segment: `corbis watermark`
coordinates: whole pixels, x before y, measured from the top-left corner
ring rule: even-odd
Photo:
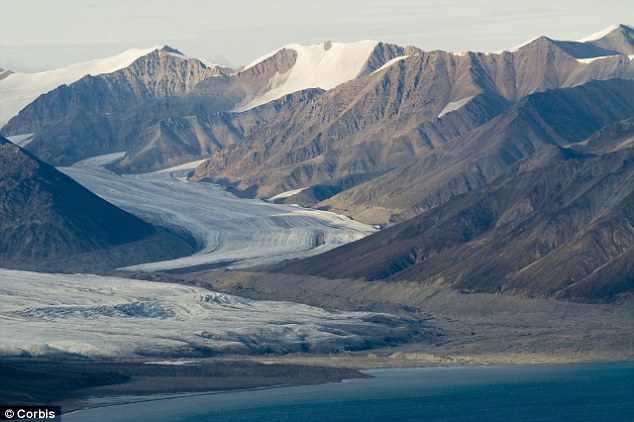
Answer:
[[[38,421],[42,420],[53,421],[61,421],[61,407],[57,406],[0,406],[0,421],[16,421],[23,420]]]

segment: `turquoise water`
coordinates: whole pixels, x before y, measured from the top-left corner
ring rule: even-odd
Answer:
[[[468,367],[374,370],[366,372],[375,378],[348,381],[341,383],[183,397],[108,407],[77,412],[64,416],[64,422],[84,421],[185,422],[230,421],[426,421],[634,421],[634,362],[616,363],[557,365]]]

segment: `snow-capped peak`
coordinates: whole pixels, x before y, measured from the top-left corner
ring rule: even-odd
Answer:
[[[622,27],[626,27],[632,29],[632,28],[626,25],[618,24],[614,24],[600,31],[587,36],[577,41],[580,42],[589,42],[598,40],[606,36],[612,32],[621,28]]]
[[[34,100],[40,95],[56,88],[61,85],[74,82],[87,75],[95,75],[115,72],[130,65],[139,58],[161,48],[160,46],[143,49],[132,49],[111,57],[84,62],[53,70],[36,73],[14,73],[0,79],[0,98],[2,98],[2,107],[0,111],[0,128],[23,108]]]
[[[61,79],[65,77],[78,79],[87,75],[95,75],[115,72],[130,65],[139,58],[149,54],[156,50],[167,47],[168,46],[155,46],[150,48],[142,49],[137,48],[128,50],[114,56],[85,62],[54,70],[37,73],[28,75],[43,77],[51,77],[52,80],[56,76]]]
[[[310,88],[331,89],[358,76],[367,62],[372,52],[377,45],[377,41],[366,40],[352,43],[341,43],[329,42],[311,45],[290,44],[259,58],[245,67],[241,72],[244,72],[283,50],[294,50],[297,54],[296,62],[290,70],[283,74],[278,73],[271,79],[267,90],[256,97],[248,100],[235,110],[242,111],[250,109],[281,97],[290,93]]]

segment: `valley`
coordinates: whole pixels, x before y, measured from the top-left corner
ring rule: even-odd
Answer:
[[[301,258],[320,253],[359,239],[375,232],[375,228],[332,213],[280,204],[273,204],[262,200],[238,198],[216,184],[187,182],[187,177],[199,163],[195,162],[151,173],[134,175],[118,175],[103,168],[109,160],[118,158],[116,154],[112,156],[99,157],[78,162],[73,167],[59,168],[65,173],[103,198],[121,208],[153,224],[187,232],[194,236],[202,246],[201,250],[192,255],[174,260],[139,264],[124,269],[134,271],[163,271],[173,269],[210,266],[233,268],[255,267],[279,263],[284,260]]]
[[[0,393],[28,403],[56,402],[73,409],[89,406],[92,399],[126,403],[134,395],[185,393],[317,383],[364,376],[356,369],[428,366],[532,364],[634,360],[634,111],[634,28],[620,23],[576,42],[541,36],[515,48],[498,52],[448,52],[367,40],[347,43],[288,44],[236,69],[188,56],[168,45],[130,50],[112,57],[33,74],[0,70],[0,343],[0,367],[7,370]],[[54,394],[33,377],[47,372],[63,391]],[[19,391],[11,391],[11,382],[21,380]]]

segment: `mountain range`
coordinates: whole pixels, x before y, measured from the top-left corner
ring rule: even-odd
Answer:
[[[444,285],[466,292],[492,292],[593,301],[618,301],[631,294],[634,284],[630,257],[633,238],[631,175],[634,104],[634,28],[617,25],[579,41],[563,41],[541,36],[511,50],[495,53],[430,51],[371,41],[346,44],[329,42],[308,46],[291,44],[270,53],[241,68],[229,69],[187,56],[169,46],[127,52],[117,57],[33,75],[0,71],[0,96],[6,98],[0,133],[30,153],[2,144],[31,163],[10,171],[37,187],[71,183],[53,178],[53,167],[37,178],[28,168],[47,166],[32,155],[54,166],[66,166],[101,154],[122,153],[107,169],[119,173],[145,173],[205,158],[189,181],[221,183],[235,194],[333,211],[385,229],[376,234],[306,260],[289,263],[280,271],[336,278],[364,278],[372,280],[417,280],[422,283]],[[75,236],[44,240],[42,245],[19,244],[13,229],[5,230],[7,260],[33,259],[26,250],[46,254],[46,242],[62,246],[51,248],[51,260],[106,249],[156,236],[177,236],[148,225],[119,210],[104,210],[102,223],[108,215],[122,222],[104,223],[108,228],[125,227],[126,236],[79,225]],[[75,211],[59,210],[59,221],[84,221]],[[78,202],[60,194],[73,189],[61,188],[50,194],[66,204]],[[170,254],[186,251],[187,241],[179,238]],[[4,202],[28,207],[26,198],[13,198]],[[89,242],[79,234],[97,232]],[[8,228],[14,218],[3,212]]]
[[[446,156],[455,154],[456,145],[462,145],[469,132],[483,125],[532,93],[577,85],[594,79],[629,78],[634,77],[634,65],[628,55],[630,49],[620,47],[627,41],[630,46],[633,29],[619,25],[601,39],[584,43],[565,43],[542,37],[512,51],[496,54],[468,53],[458,55],[441,51],[421,52],[399,60],[381,71],[339,86],[303,105],[285,112],[261,127],[243,142],[216,153],[196,173],[195,180],[225,180],[235,183],[237,189],[253,192],[260,197],[268,197],[287,190],[327,186],[329,191],[344,191],[323,202],[322,196],[300,203],[304,205],[317,205],[373,224],[400,221],[439,203],[420,196],[418,180],[429,177],[410,168],[424,160],[437,163],[431,171],[435,174],[456,164],[443,161]],[[413,189],[403,192],[402,183],[413,179]],[[470,179],[470,185],[488,180],[488,176]],[[607,48],[608,39],[613,49],[609,52],[596,47],[597,42]],[[434,198],[449,196],[441,192],[429,192]],[[451,194],[469,189],[464,185],[453,189]],[[601,54],[600,58],[587,59],[589,53]],[[399,198],[392,194],[396,188]]]
[[[631,296],[634,285],[633,255],[634,250],[634,151],[631,147],[634,140],[634,118],[603,127],[579,145],[563,147],[554,144],[543,147],[539,152],[512,165],[497,178],[484,186],[453,197],[442,204],[411,219],[354,243],[285,267],[285,272],[317,275],[334,278],[365,278],[371,280],[416,280],[426,284],[451,287],[464,292],[506,293],[540,297],[554,297],[590,301],[600,300],[615,301]]]

